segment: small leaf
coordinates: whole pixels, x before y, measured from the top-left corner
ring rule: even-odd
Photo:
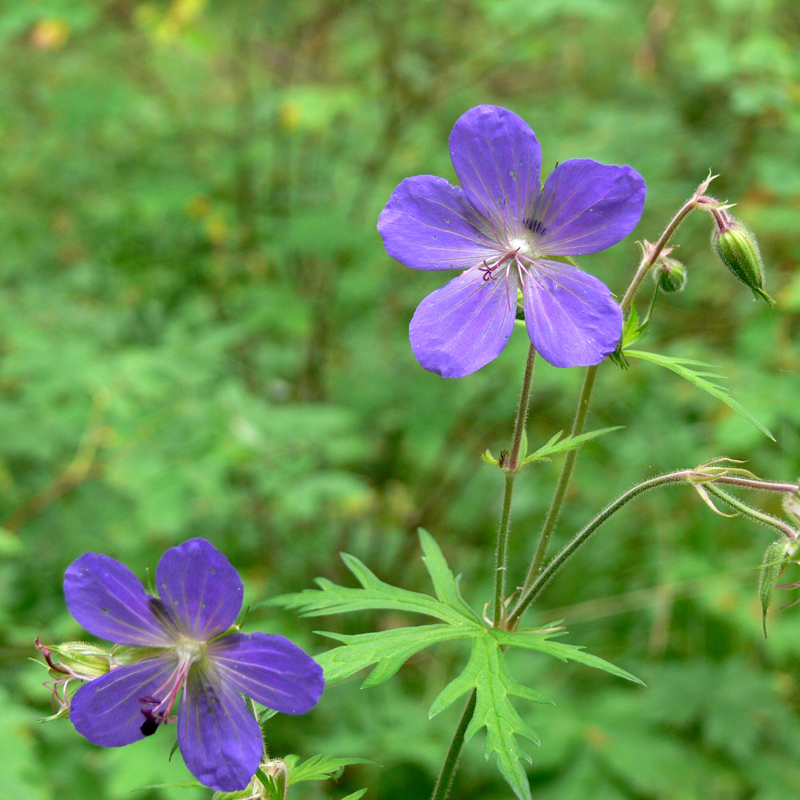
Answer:
[[[714,369],[713,365],[703,362],[657,354],[643,351],[627,350],[625,355],[649,361],[672,371],[727,405],[746,419],[755,427],[769,438],[775,441],[769,430],[740,403],[731,396],[726,388],[705,379],[710,378],[718,380],[725,377],[716,373],[691,369],[696,366]]]
[[[623,350],[642,337],[643,331],[639,324],[639,316],[635,305],[632,305],[629,313],[623,325],[622,334],[620,345],[621,349]]]
[[[789,544],[785,538],[780,538],[769,545],[762,560],[759,583],[759,596],[762,608],[762,621],[765,637],[767,636],[766,617],[771,601],[773,592],[785,567],[785,558]]]
[[[342,800],[359,800],[366,793],[367,789],[366,788],[358,790],[340,799]]]
[[[375,765],[375,762],[366,759],[358,758],[334,757],[325,755],[315,755],[305,761],[291,765],[289,769],[288,786],[307,781],[319,781],[338,778],[346,766],[357,764]],[[288,756],[285,760],[289,763]]]
[[[568,435],[561,439],[562,431],[553,436],[548,442],[526,458],[522,463],[529,463],[539,460],[543,460],[555,453],[564,452],[578,448],[588,441],[608,433],[622,429],[623,426],[615,426],[584,433],[577,436]]]
[[[524,460],[527,454],[528,444],[527,430],[523,427],[521,438],[520,446],[519,455],[520,460],[524,462]]]
[[[499,460],[492,455],[488,448],[481,456],[483,460],[487,463],[492,465],[499,466]]]

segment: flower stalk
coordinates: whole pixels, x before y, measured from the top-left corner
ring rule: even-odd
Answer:
[[[541,594],[550,581],[566,563],[612,515],[637,496],[656,488],[688,482],[691,486],[701,482],[705,490],[718,495],[733,507],[750,517],[778,529],[781,533],[794,541],[798,538],[798,534],[785,523],[741,503],[742,509],[733,504],[741,502],[719,489],[713,484],[722,484],[789,495],[798,490],[795,484],[762,481],[755,477],[744,477],[738,474],[729,474],[717,467],[703,465],[694,469],[685,469],[655,477],[634,486],[609,505],[573,537],[568,543],[541,571],[528,589],[524,591],[517,605],[508,617],[508,628],[512,630],[516,628],[526,610]]]
[[[571,477],[578,451],[572,449],[566,455],[545,521],[521,591],[522,597],[512,613],[512,618],[518,620],[524,611],[523,600],[530,592],[534,584],[538,584],[537,576],[545,557],[548,544],[558,518]],[[692,197],[683,204],[666,226],[656,242],[645,251],[633,279],[620,303],[623,312],[629,308],[640,285],[666,247],[671,237],[688,214],[707,200],[705,192],[714,176],[710,176],[700,184]],[[587,368],[571,432],[572,437],[580,435],[583,431],[599,364]]]

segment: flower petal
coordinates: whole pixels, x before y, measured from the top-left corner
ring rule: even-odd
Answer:
[[[81,686],[75,693],[71,701],[70,719],[78,731],[94,744],[105,747],[124,746],[145,737],[140,728],[146,719],[141,712],[143,704],[142,697],[152,696],[176,666],[176,659],[169,654],[163,657],[149,658],[135,664],[119,667]]]
[[[523,302],[527,329],[532,343],[545,360],[557,367],[586,366],[597,364],[614,351],[621,336],[622,326],[622,312],[604,283],[576,268],[557,262],[539,262],[523,280]]]
[[[379,218],[378,227],[388,254],[408,267],[427,270],[465,269],[473,266],[492,256],[495,251],[486,239],[491,235],[486,225],[464,199],[462,191],[442,178],[425,175],[405,179],[396,188]]]
[[[239,633],[225,636],[208,645],[207,653],[225,684],[234,688],[245,695],[270,708],[286,714],[303,714],[315,706],[325,688],[322,668],[298,646],[282,636],[262,633],[244,634]]]
[[[167,550],[160,560],[157,569],[157,587],[164,606],[174,617],[185,634],[196,641],[207,641],[224,632],[233,624],[242,606],[243,586],[238,574],[227,558],[205,539],[195,538]]]
[[[469,270],[432,293],[420,303],[410,323],[410,342],[415,356],[423,367],[444,377],[461,377],[471,374],[497,357],[507,343],[512,333],[516,314],[517,286],[516,269],[512,268],[506,274],[494,279],[484,280],[484,273],[477,269]]]
[[[646,191],[644,180],[635,170],[627,166],[604,165],[590,159],[574,159],[559,165],[547,179],[534,211],[534,231],[540,234],[539,252],[548,255],[571,256],[596,252],[618,243],[634,229],[642,213]]]
[[[219,791],[237,791],[245,788],[258,768],[263,751],[263,740],[259,725],[235,690],[213,674],[213,668],[203,669],[190,669],[178,716],[178,742],[186,766],[201,783]]]
[[[500,107],[485,105],[468,110],[455,124],[449,140],[452,161],[466,198],[481,214],[500,223],[518,222],[524,219],[532,208],[539,193],[541,161],[541,148],[531,127],[516,114]]]
[[[67,568],[64,581],[65,599],[70,612],[81,625],[94,635],[120,644],[138,646],[167,646],[172,639],[157,614],[156,599],[147,594],[141,582],[128,567],[106,555],[86,552]]]

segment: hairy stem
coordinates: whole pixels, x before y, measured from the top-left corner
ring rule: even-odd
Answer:
[[[524,583],[522,589],[522,595],[526,592],[535,580],[544,558],[550,537],[557,521],[571,476],[578,450],[574,449],[567,452],[554,493],[553,499],[543,526],[535,552]],[[583,429],[588,411],[590,399],[598,368],[598,364],[587,369],[573,425],[570,432],[572,436],[580,435]]]
[[[705,200],[704,193],[710,183],[710,179],[700,185],[694,195],[682,205],[665,228],[659,238],[645,253],[637,271],[620,304],[623,312],[629,308],[640,285],[675,231],[688,214]]]
[[[549,562],[523,594],[519,602],[509,618],[509,627],[513,629],[529,606],[542,592],[545,587],[566,562],[592,535],[595,531],[617,511],[636,496],[660,486],[682,482],[691,476],[693,470],[682,470],[656,477],[635,486],[608,506],[570,540],[568,544]]]
[[[523,598],[528,594],[534,583],[538,583],[537,575],[543,563],[550,537],[556,524],[571,477],[578,449],[567,452],[548,512],[527,574],[521,590]],[[708,200],[704,194],[711,180],[710,176],[706,181],[700,184],[693,196],[683,204],[667,225],[654,245],[650,246],[643,256],[636,273],[620,304],[623,312],[629,308],[642,281],[654,264],[678,226],[692,210]],[[572,428],[570,432],[573,437],[582,433],[588,411],[590,400],[599,364],[587,369]],[[511,617],[518,620],[522,610],[522,599],[513,612]]]
[[[520,398],[514,423],[511,448],[507,454],[501,454],[500,465],[505,474],[505,483],[503,503],[498,531],[495,565],[494,626],[498,628],[505,625],[505,579],[508,542],[514,483],[516,475],[520,468],[520,455],[529,408],[530,396],[536,351],[531,344],[528,351]],[[465,708],[435,785],[432,800],[445,800],[450,790],[458,761],[464,742],[466,732],[475,710],[476,702],[476,693],[473,689]]]
[[[777,530],[787,538],[792,541],[796,541],[798,537],[798,533],[789,525],[784,521],[753,508],[742,502],[733,496],[715,486],[712,483],[704,484],[705,490],[719,498],[732,508],[744,516],[773,528]]]
[[[474,713],[476,704],[476,690],[473,690],[466,705],[457,729],[453,738],[442,768],[435,785],[431,800],[445,800],[449,794],[460,753],[464,743],[465,734]]]
[[[498,531],[495,566],[494,617],[494,627],[500,627],[504,620],[508,538],[509,538],[511,506],[515,479],[520,467],[519,459],[529,408],[530,395],[536,351],[531,343],[529,348],[517,412],[514,424],[511,448],[507,455],[501,457],[501,467],[505,473],[505,483],[503,503]]]
[[[705,490],[719,497],[738,511],[755,520],[776,528],[784,535],[795,542],[799,534],[784,522],[747,506],[713,484],[733,485],[743,488],[781,493],[793,493],[799,489],[795,484],[774,482],[723,474],[711,477],[700,468],[682,470],[655,477],[633,487],[608,506],[570,540],[568,544],[548,563],[522,597],[508,619],[508,629],[514,629],[531,603],[539,597],[546,586],[567,561],[597,530],[600,526],[632,499],[645,492],[658,487],[705,478],[702,485]]]

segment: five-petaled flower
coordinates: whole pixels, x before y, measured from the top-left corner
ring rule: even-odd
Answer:
[[[122,563],[98,553],[84,553],[66,571],[64,588],[67,605],[75,619],[94,635],[125,646],[123,664],[81,686],[72,697],[70,717],[76,729],[94,744],[109,747],[126,745],[155,732],[161,723],[177,722],[178,743],[187,767],[203,784],[223,792],[244,789],[258,767],[264,749],[260,727],[240,693],[272,709],[289,714],[301,714],[313,708],[325,687],[322,669],[310,656],[283,636],[260,633],[244,634],[232,627],[242,607],[243,587],[239,576],[226,557],[204,539],[196,538],[167,550],[159,561],[155,580],[160,597],[148,594],[139,579]]]
[[[378,227],[389,255],[412,268],[426,270],[466,270],[422,301],[409,324],[412,350],[422,366],[447,378],[469,375],[498,356],[510,338],[516,315],[518,288],[522,290],[525,323],[533,346],[548,362],[559,367],[594,365],[613,352],[621,336],[622,313],[607,287],[597,279],[558,259],[596,252],[619,242],[631,232],[641,216],[646,190],[642,177],[630,167],[605,165],[589,159],[573,159],[558,165],[540,189],[541,150],[533,131],[519,116],[496,106],[478,106],[457,120],[450,137],[450,155],[462,188],[452,186],[444,179],[428,175],[407,178],[396,188],[379,218]]]

